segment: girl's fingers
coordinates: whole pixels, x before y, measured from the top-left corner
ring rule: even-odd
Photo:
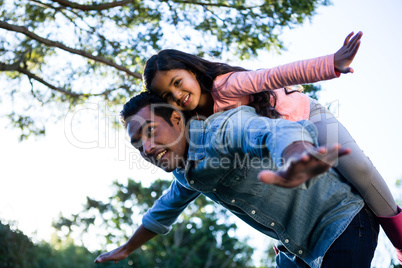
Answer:
[[[352,47],[356,45],[356,43],[360,43],[360,40],[362,36],[362,32],[360,31],[350,40],[349,45],[350,46]]]
[[[355,53],[356,54],[360,45],[360,40],[357,41],[357,42],[353,44],[350,48],[350,51],[354,57]]]
[[[355,32],[351,32],[346,38],[344,42],[344,46],[346,46],[349,42],[349,40],[354,33]]]

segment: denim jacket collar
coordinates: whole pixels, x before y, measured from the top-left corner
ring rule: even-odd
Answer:
[[[187,161],[196,161],[200,160],[204,158],[206,153],[205,150],[205,146],[203,146],[204,133],[204,129],[205,121],[197,120],[193,120],[191,121],[190,122],[190,145],[188,150],[188,154]]]

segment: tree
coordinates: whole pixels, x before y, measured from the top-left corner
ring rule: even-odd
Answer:
[[[128,264],[138,267],[250,267],[251,263],[252,248],[232,235],[236,229],[236,225],[227,221],[229,217],[225,209],[216,206],[201,195],[184,211],[170,233],[166,235],[159,235],[131,254],[127,260],[123,261],[122,265]],[[62,239],[75,235],[85,238],[90,232],[99,234],[98,241],[105,241],[100,247],[104,250],[107,244],[120,245],[132,235],[136,226],[140,224],[138,215],[144,213],[169,186],[169,181],[157,180],[149,187],[143,187],[142,184],[129,179],[125,185],[117,182],[113,183],[115,191],[105,202],[88,198],[83,211],[70,217],[61,217],[54,225]],[[67,232],[62,232],[63,227]]]
[[[217,57],[230,59],[234,55],[243,59],[257,55],[260,49],[281,51],[284,47],[280,39],[282,29],[301,24],[307,19],[312,17],[318,6],[329,4],[329,0],[258,0],[254,1],[234,0],[227,1],[217,0],[164,0],[150,1],[125,0],[107,1],[102,0],[73,2],[69,0],[0,0],[0,69],[2,73],[0,101],[12,104],[5,114],[12,126],[21,130],[21,139],[27,138],[31,134],[38,135],[45,134],[45,124],[51,111],[53,116],[86,101],[98,102],[105,99],[111,105],[120,104],[140,90],[141,74],[145,60],[161,48],[175,47],[202,56]]]
[[[4,224],[0,222],[0,266],[3,268],[28,267],[33,268],[68,268],[72,267],[79,268],[84,268],[95,267],[93,260],[95,258],[96,254],[89,252],[86,248],[74,245],[71,240],[60,243],[57,245],[58,249],[55,249],[54,245],[45,242],[33,243],[27,236],[17,229],[15,229],[9,224]],[[102,267],[107,267],[106,265]]]

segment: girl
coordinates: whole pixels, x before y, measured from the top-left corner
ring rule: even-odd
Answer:
[[[297,91],[290,91],[284,87],[300,84],[312,83],[339,77],[341,73],[353,73],[353,69],[349,66],[353,60],[358,50],[362,33],[358,33],[352,38],[353,32],[346,37],[343,47],[334,54],[309,60],[300,61],[269,69],[250,71],[223,63],[212,62],[190,54],[175,50],[163,50],[149,59],[146,64],[143,75],[144,83],[146,89],[155,93],[171,104],[183,111],[193,111],[198,115],[208,116],[214,113],[245,105],[253,106],[259,114],[273,118],[281,118],[294,121],[309,119],[316,125],[318,132],[318,141],[320,145],[338,143],[351,149],[351,153],[339,159],[337,169],[345,178],[355,186],[366,202],[377,216],[380,223],[393,244],[397,250],[398,259],[402,264],[402,212],[395,202],[384,180],[341,123],[327,110],[316,101]]]

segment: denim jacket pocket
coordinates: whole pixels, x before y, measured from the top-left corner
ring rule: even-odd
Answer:
[[[220,183],[226,187],[230,188],[238,193],[243,193],[250,194],[255,196],[259,196],[262,188],[264,184],[260,182],[257,177],[258,173],[256,174],[246,166],[242,166],[244,167],[239,167],[234,169],[227,173],[225,177],[221,179]],[[250,176],[254,178],[249,179]]]

